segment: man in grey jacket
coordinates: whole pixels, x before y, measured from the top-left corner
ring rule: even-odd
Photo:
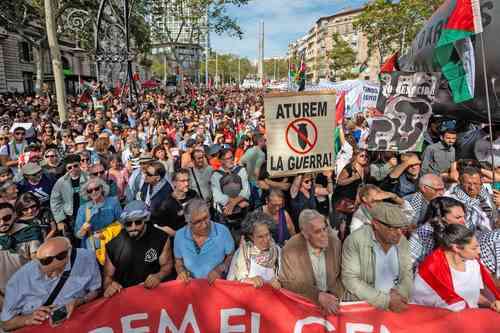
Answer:
[[[80,199],[80,188],[88,179],[88,175],[80,170],[80,156],[75,154],[66,155],[64,162],[66,171],[65,175],[58,179],[54,186],[50,196],[50,207],[55,220],[58,225],[58,230],[65,230],[71,233],[71,229],[67,229],[72,226],[79,207],[82,203]]]
[[[356,231],[347,238],[344,244],[342,256],[342,281],[346,289],[355,300],[364,301],[379,308],[386,309],[396,312],[400,312],[406,309],[413,282],[412,270],[408,242],[402,233],[402,228],[409,225],[406,217],[399,206],[387,203],[378,203],[368,209],[372,220],[371,225],[366,225]]]

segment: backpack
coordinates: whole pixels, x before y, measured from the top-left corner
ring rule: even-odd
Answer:
[[[241,178],[238,174],[242,167],[237,165],[230,173],[226,173],[221,170],[216,170],[216,172],[222,175],[219,181],[219,183],[222,193],[223,193],[231,198],[237,197],[241,191],[243,187]]]

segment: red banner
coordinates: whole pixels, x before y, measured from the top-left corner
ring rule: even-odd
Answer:
[[[71,318],[55,329],[47,325],[27,328],[21,332],[52,333],[56,332],[115,333],[234,333],[238,332],[253,333],[317,333],[334,332],[357,333],[400,333],[419,332],[432,333],[455,332],[500,332],[500,315],[488,309],[468,310],[458,313],[454,313],[446,310],[413,306],[406,312],[399,314],[378,310],[364,303],[343,305],[339,316],[322,317],[319,311],[316,307],[293,294],[286,291],[278,291],[268,287],[256,290],[251,286],[228,281],[218,281],[210,287],[205,280],[195,280],[186,285],[178,281],[166,283],[154,290],[147,290],[140,286],[127,289],[110,299],[100,299],[77,310]]]

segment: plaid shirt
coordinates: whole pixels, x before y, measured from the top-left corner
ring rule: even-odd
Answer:
[[[474,231],[480,244],[481,250],[481,259],[490,270],[493,264],[487,264],[487,262],[493,262],[500,261],[500,257],[496,258],[492,256],[491,249],[488,253],[487,245],[483,246],[483,241],[485,244],[492,243],[496,240],[500,241],[500,230],[491,231],[481,225],[481,215],[478,209],[473,208],[467,210],[466,214],[465,225],[470,229]],[[416,269],[426,256],[434,250],[435,243],[434,238],[434,230],[430,223],[427,222],[419,227],[417,229],[411,236],[409,240],[410,254],[413,264],[414,269]],[[498,246],[500,251],[500,243],[496,246]]]

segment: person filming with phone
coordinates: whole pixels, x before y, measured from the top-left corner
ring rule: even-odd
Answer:
[[[35,259],[22,267],[11,277],[7,284],[5,302],[1,313],[2,329],[6,331],[11,331],[30,326],[42,325],[47,319],[52,326],[57,326],[65,320],[70,318],[76,308],[97,298],[101,285],[101,277],[94,253],[90,250],[73,248],[69,240],[63,237],[56,237],[48,240],[39,247]]]

